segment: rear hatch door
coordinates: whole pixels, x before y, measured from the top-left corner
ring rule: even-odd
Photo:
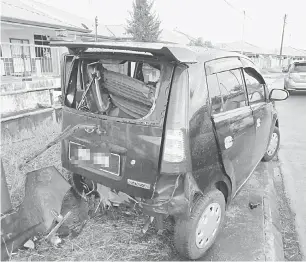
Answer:
[[[162,126],[156,126],[122,122],[114,120],[107,120],[72,111],[71,109],[64,109],[63,114],[63,128],[81,123],[88,127],[81,128],[63,142],[62,159],[64,167],[74,172],[85,176],[97,182],[120,191],[136,196],[143,196],[149,197],[152,192],[154,184],[158,175],[158,166],[163,130]]]
[[[73,172],[84,176],[92,180],[114,189],[121,191],[134,196],[149,197],[152,195],[153,189],[159,173],[159,161],[160,157],[163,133],[164,120],[166,113],[167,103],[174,69],[174,65],[168,62],[161,62],[162,66],[160,77],[160,84],[158,90],[155,95],[156,98],[150,111],[145,117],[138,119],[133,119],[114,117],[75,109],[74,106],[63,106],[63,130],[70,126],[72,127],[78,124],[85,125],[62,142],[62,161],[64,167]]]

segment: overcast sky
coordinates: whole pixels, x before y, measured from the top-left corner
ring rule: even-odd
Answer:
[[[291,46],[306,49],[306,0],[195,0],[155,0],[154,10],[155,10],[162,22],[162,28],[166,28],[171,29],[176,28],[195,37],[203,37],[204,40],[210,40],[213,42],[228,42],[242,40],[243,10],[246,11],[244,40],[248,42],[264,47],[279,48],[281,39],[283,18],[285,13],[288,15],[284,42],[284,46]],[[88,18],[93,19],[97,15],[100,23],[109,24],[124,24],[129,16],[128,11],[132,10],[132,4],[133,0],[37,0],[47,4],[59,7],[71,13]],[[234,7],[229,6],[227,2]]]

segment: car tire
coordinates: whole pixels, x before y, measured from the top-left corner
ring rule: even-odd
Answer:
[[[270,161],[274,158],[278,151],[280,143],[280,135],[279,128],[275,126],[273,132],[271,136],[267,150],[264,155],[263,159],[261,160],[264,162],[266,162]],[[271,144],[272,143],[274,144]]]
[[[203,196],[196,199],[190,214],[189,218],[177,217],[174,232],[174,241],[175,247],[179,254],[188,259],[197,259],[203,256],[206,252],[213,244],[224,223],[225,213],[225,199],[223,193],[216,189],[213,189]],[[206,221],[206,224],[202,223],[202,229],[200,223]],[[202,230],[204,226],[207,230]]]

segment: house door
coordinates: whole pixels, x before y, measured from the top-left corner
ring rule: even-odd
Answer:
[[[11,44],[11,54],[13,62],[13,75],[20,76],[27,76],[31,75],[31,56],[30,51],[29,40],[15,39],[10,39]]]

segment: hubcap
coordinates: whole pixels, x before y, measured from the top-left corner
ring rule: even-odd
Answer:
[[[203,248],[209,244],[214,237],[220,224],[221,216],[221,208],[219,204],[217,203],[212,203],[205,209],[198,223],[196,231],[196,244],[198,248]]]
[[[277,133],[273,133],[271,138],[267,152],[268,155],[271,156],[274,154],[277,148],[279,138]]]

